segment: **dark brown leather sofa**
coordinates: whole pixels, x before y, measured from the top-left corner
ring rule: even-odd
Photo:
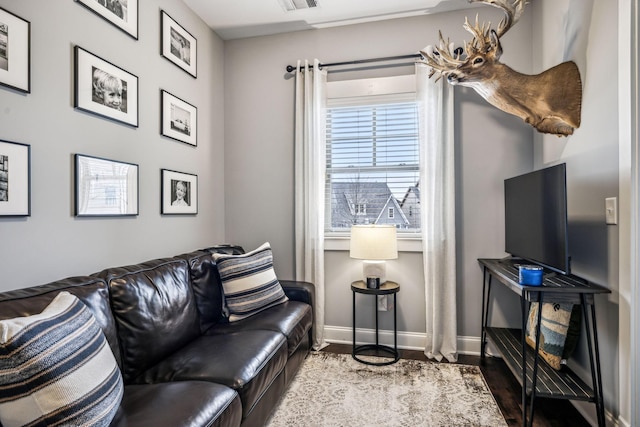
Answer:
[[[238,322],[228,323],[224,314],[222,288],[211,251],[238,251],[237,247],[214,247],[168,258],[158,259],[134,265],[110,268],[89,276],[68,278],[44,285],[0,293],[0,320],[40,313],[60,291],[65,290],[75,295],[89,307],[104,333],[122,372],[125,388],[123,400],[111,426],[260,426],[264,424],[310,349],[312,333],[314,286],[304,282],[280,281],[289,300]]]

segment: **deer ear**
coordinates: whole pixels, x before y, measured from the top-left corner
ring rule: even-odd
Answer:
[[[494,60],[495,59],[499,59],[502,54],[502,50],[498,35],[497,35],[496,31],[492,29],[490,33],[490,37],[491,51],[493,51]]]

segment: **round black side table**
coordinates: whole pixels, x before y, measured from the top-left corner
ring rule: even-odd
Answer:
[[[356,281],[351,284],[353,307],[353,338],[352,357],[359,362],[370,365],[380,366],[393,364],[398,361],[400,357],[397,347],[397,313],[396,296],[400,288],[398,283],[387,281],[378,288],[368,288],[364,281]],[[374,305],[375,317],[375,344],[367,344],[356,346],[356,293],[372,295],[376,298]],[[394,348],[379,344],[378,334],[379,334],[378,312],[377,307],[377,296],[382,295],[390,295],[393,294],[394,300]],[[394,360],[379,362],[372,362],[359,358],[358,355],[362,355],[362,352],[373,350],[389,354]]]

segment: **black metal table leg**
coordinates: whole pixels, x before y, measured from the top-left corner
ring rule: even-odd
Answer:
[[[356,356],[356,351],[355,353],[356,347],[356,303],[355,301],[356,297],[354,292],[352,292],[352,357],[355,358]]]
[[[483,300],[482,303],[481,334],[481,358],[485,357],[487,339],[486,334],[486,329],[488,325],[488,315],[490,299],[491,284],[491,280],[492,276],[487,270],[486,265],[483,269],[483,283],[482,296]]]
[[[588,343],[588,348],[592,379],[592,384],[594,392],[594,398],[596,406],[598,423],[598,427],[604,427],[606,423],[604,412],[604,406],[602,389],[601,370],[599,354],[599,347],[597,337],[597,330],[595,308],[595,304],[587,304],[587,299],[585,294],[581,294],[581,302],[583,310],[583,315]],[[589,323],[588,306],[591,310],[591,324]]]
[[[394,350],[397,358],[399,358],[399,355],[397,343],[397,312],[396,308],[397,306],[396,302],[397,294],[395,293],[393,294],[394,300],[393,310],[394,312]]]
[[[525,338],[526,330],[526,325],[527,317],[525,313],[526,308],[526,301],[524,295],[520,295],[521,306],[522,322],[521,335],[522,357],[522,391],[521,395],[522,405],[522,426],[527,427],[527,418],[526,405],[527,401],[526,396],[526,386],[527,382],[526,369],[526,336]]]
[[[532,427],[533,423],[534,409],[537,384],[537,378],[539,359],[540,336],[542,327],[541,323],[543,303],[543,293],[538,291],[538,303],[537,324],[535,341],[536,343],[534,357],[534,363],[532,375],[532,382],[531,386],[532,388],[530,400],[530,408],[529,423]],[[522,333],[526,338],[526,324]],[[526,362],[526,357],[523,352],[523,358]]]

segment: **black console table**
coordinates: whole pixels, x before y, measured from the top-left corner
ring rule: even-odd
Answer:
[[[523,426],[532,425],[535,399],[540,396],[593,402],[596,406],[598,426],[605,427],[604,407],[596,322],[594,294],[611,293],[609,289],[592,283],[573,275],[545,274],[542,286],[524,286],[519,284],[519,274],[517,265],[528,262],[511,258],[505,259],[478,259],[483,268],[483,288],[481,358],[485,357],[487,338],[492,342],[522,386],[522,412]],[[541,308],[543,301],[582,304],[583,322],[587,338],[592,381],[592,386],[588,385],[566,366],[560,371],[555,370],[538,356],[538,351],[529,347],[525,340],[529,303],[539,302]],[[521,329],[510,329],[489,327],[489,305],[493,277],[520,296],[522,320]],[[540,325],[542,309],[538,309],[538,325]],[[530,396],[529,413],[527,417],[527,396]],[[536,343],[539,343],[540,326],[536,333]]]

